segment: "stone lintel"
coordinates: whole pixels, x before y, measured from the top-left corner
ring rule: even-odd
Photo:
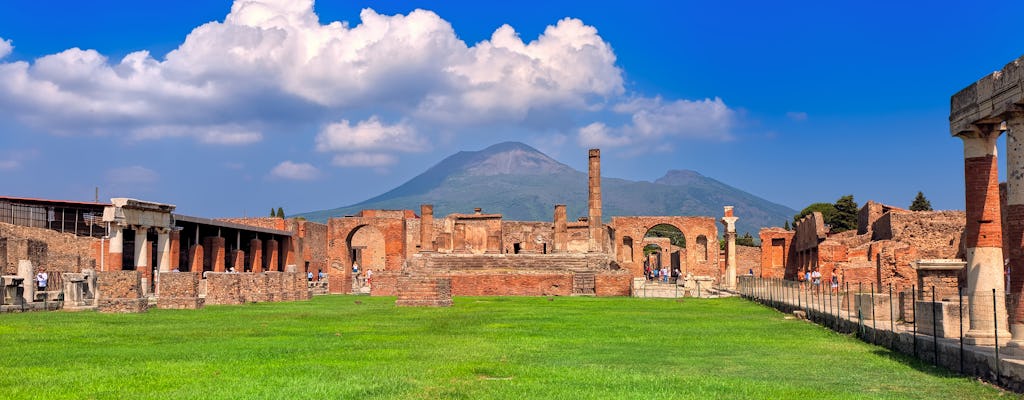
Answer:
[[[917,270],[961,270],[966,266],[967,262],[959,259],[921,259],[911,263],[911,267]]]
[[[969,85],[951,97],[950,114],[950,131],[953,136],[958,136],[965,132],[970,131],[973,125],[981,121],[1003,121],[1003,115],[1024,103],[1024,56],[1008,63],[1002,70],[994,72]]]

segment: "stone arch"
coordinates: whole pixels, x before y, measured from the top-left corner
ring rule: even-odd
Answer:
[[[362,270],[372,269],[377,271],[384,270],[386,266],[385,235],[376,227],[369,224],[363,224],[357,226],[350,231],[346,238],[346,245],[351,269],[351,264],[358,262]]]

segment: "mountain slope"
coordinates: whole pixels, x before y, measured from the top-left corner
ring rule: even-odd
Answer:
[[[454,212],[469,212],[475,207],[482,207],[486,212],[503,214],[506,220],[552,220],[554,204],[567,204],[570,221],[587,214],[587,174],[573,169],[522,143],[506,142],[475,152],[463,151],[449,157],[402,185],[383,194],[350,206],[297,215],[316,221],[325,221],[329,218],[354,214],[363,209],[410,209],[418,211],[420,204],[434,204],[435,215],[440,217]],[[791,218],[797,211],[768,201],[693,171],[671,171],[654,182],[632,181],[613,178],[602,178],[603,215],[607,220],[614,216],[643,215],[691,215],[721,217],[723,205],[735,205],[738,218],[737,229],[740,235],[747,231],[756,236],[759,227],[776,225]]]

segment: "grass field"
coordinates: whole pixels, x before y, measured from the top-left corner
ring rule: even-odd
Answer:
[[[0,315],[0,397],[16,399],[35,398],[334,398],[357,399],[398,398],[624,399],[813,398],[860,399],[866,398],[977,399],[1017,397],[805,322],[784,319],[784,315],[737,298],[717,300],[675,300],[618,298],[456,298],[452,308],[395,308],[394,298],[325,296],[307,302],[214,306],[199,310],[152,310],[144,314],[118,315],[52,312]]]

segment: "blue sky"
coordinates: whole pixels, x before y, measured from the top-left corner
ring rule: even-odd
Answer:
[[[587,147],[602,147],[604,176],[653,181],[671,169],[690,169],[795,209],[852,193],[860,204],[869,199],[905,208],[920,189],[939,209],[963,209],[962,144],[947,132],[950,95],[1024,53],[1024,43],[1012,22],[1024,16],[1024,3],[1012,1],[845,2],[624,2],[595,6],[594,2],[397,2],[211,1],[176,3],[101,0],[90,2],[9,2],[0,16],[0,195],[91,201],[98,186],[101,198],[133,197],[175,204],[181,213],[206,217],[264,215],[274,206],[295,213],[349,205],[393,188],[451,154],[509,140],[523,141],[578,169],[585,169]]]

